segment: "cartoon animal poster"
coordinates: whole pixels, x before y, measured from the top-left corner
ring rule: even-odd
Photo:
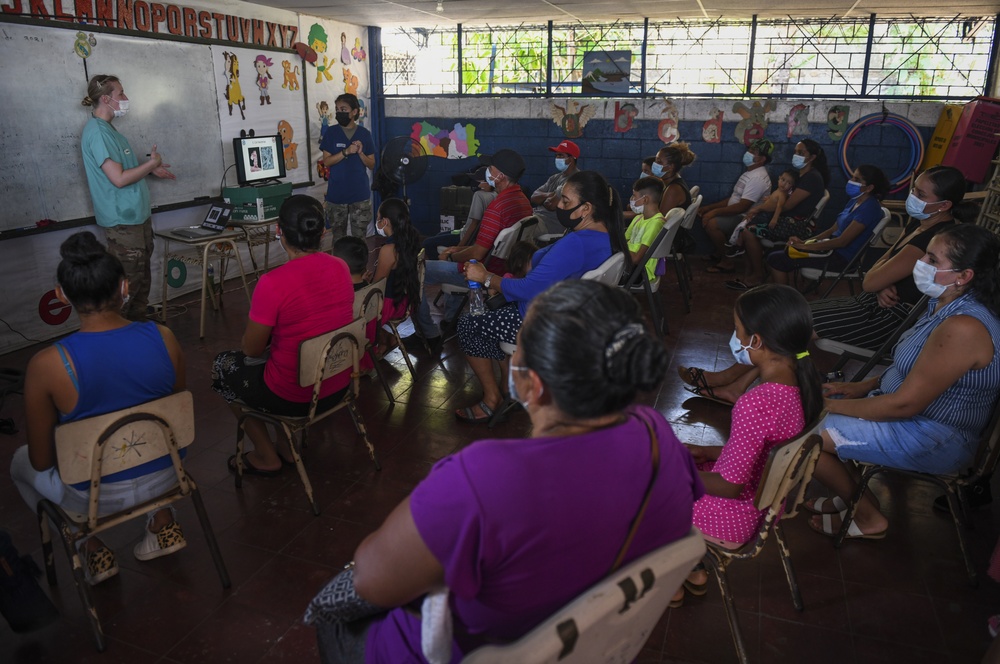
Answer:
[[[355,61],[361,62],[366,59],[366,52],[363,46],[362,46],[360,37],[356,37],[354,47],[351,51],[351,54]]]
[[[638,114],[638,108],[633,104],[629,102],[623,103],[615,101],[614,126],[615,133],[624,133],[632,129],[634,120]]]
[[[702,135],[704,141],[708,143],[717,143],[721,142],[722,127],[724,115],[723,111],[717,108],[714,108],[709,119],[703,124]]]
[[[834,141],[839,141],[843,136],[848,127],[850,106],[846,105],[838,105],[830,107],[828,114],[827,128],[829,138]]]
[[[765,131],[768,124],[767,113],[776,110],[776,103],[767,99],[762,105],[760,101],[756,101],[749,107],[740,102],[733,103],[733,112],[739,114],[742,118],[735,127],[735,138],[748,147],[752,141],[765,137]]]
[[[291,61],[287,60],[281,62],[283,70],[284,70],[282,88],[292,91],[301,89],[300,88],[298,77],[300,73],[300,67],[296,64],[293,68]]]
[[[554,123],[560,126],[567,138],[577,138],[582,136],[583,129],[589,121],[596,113],[596,107],[591,104],[580,105],[575,100],[569,99],[563,107],[551,101],[551,112]]]
[[[359,80],[357,76],[348,68],[342,68],[343,75],[343,79],[346,93],[350,94],[357,95]]]
[[[658,129],[658,136],[663,143],[668,144],[676,141],[680,139],[679,126],[679,113],[672,101],[664,98],[664,107],[660,114],[668,116],[659,122]]]
[[[795,105],[790,109],[787,122],[787,132],[786,137],[790,138],[797,135],[809,135],[809,130],[808,119],[810,107],[801,103]]]

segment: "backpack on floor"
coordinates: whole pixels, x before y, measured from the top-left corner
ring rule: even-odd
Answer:
[[[41,571],[29,554],[20,557],[8,532],[0,528],[0,613],[6,620],[14,632],[21,633],[32,631],[50,624],[59,617],[58,611],[52,602],[38,584],[37,579]]]

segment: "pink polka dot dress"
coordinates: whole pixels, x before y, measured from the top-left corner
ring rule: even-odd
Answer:
[[[744,485],[740,494],[736,499],[718,497],[706,494],[694,504],[693,522],[705,535],[731,542],[742,543],[749,541],[757,532],[764,513],[755,509],[753,503],[769,452],[777,444],[799,434],[805,425],[799,390],[795,387],[773,383],[763,383],[738,398],[733,408],[731,434],[717,461],[699,464],[699,470],[717,472],[730,483]]]

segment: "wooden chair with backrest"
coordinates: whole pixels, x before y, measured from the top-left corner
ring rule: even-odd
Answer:
[[[777,540],[779,555],[786,574],[795,608],[800,611],[804,608],[801,595],[791,562],[790,553],[781,528],[781,521],[795,516],[820,454],[821,438],[816,433],[816,423],[805,429],[800,435],[774,447],[770,452],[754,502],[756,509],[767,510],[755,538],[735,550],[708,541],[705,562],[714,569],[723,599],[739,661],[746,664],[749,660],[739,626],[738,617],[727,575],[727,567],[734,561],[754,559],[762,550],[771,530]],[[823,419],[824,413],[817,418],[817,423]]]
[[[972,466],[961,472],[939,475],[899,469],[877,464],[858,464],[862,471],[860,480],[847,509],[847,515],[835,540],[835,547],[841,547],[856,513],[858,504],[873,477],[877,475],[891,472],[937,485],[944,490],[948,505],[956,530],[959,546],[970,583],[975,588],[978,584],[978,576],[968,548],[964,532],[966,528],[972,527],[965,493],[962,489],[991,477],[996,468],[1000,454],[1000,404],[994,404],[992,415],[989,422],[981,434],[980,443]]]
[[[377,470],[381,469],[374,447],[368,438],[366,428],[357,404],[360,386],[359,375],[359,360],[367,342],[364,319],[358,318],[345,326],[302,342],[299,354],[299,384],[303,387],[312,387],[312,396],[307,415],[299,417],[283,416],[256,411],[243,404],[238,420],[235,487],[242,488],[244,421],[251,416],[282,430],[289,441],[291,453],[304,489],[314,514],[320,513],[299,449],[306,446],[310,427],[341,409],[347,408],[351,415],[356,431],[361,437]],[[346,370],[351,370],[351,378],[343,399],[325,411],[318,411],[319,396],[323,381]],[[299,445],[295,441],[295,434],[300,434]]]
[[[56,459],[60,479],[68,485],[90,482],[88,514],[65,510],[47,498],[38,502],[37,511],[48,582],[53,586],[57,584],[52,547],[50,523],[56,527],[72,566],[74,579],[99,652],[106,648],[105,638],[77,548],[79,542],[130,520],[159,510],[187,497],[192,500],[223,588],[230,588],[230,579],[197,485],[182,465],[180,452],[194,441],[194,411],[191,391],[182,391],[138,406],[59,425],[55,429]],[[170,456],[178,485],[164,494],[144,503],[102,517],[98,512],[102,477],[130,469],[163,456]]]
[[[853,282],[862,280],[864,275],[860,268],[863,258],[873,246],[881,240],[882,233],[893,217],[889,210],[883,207],[881,219],[873,229],[872,234],[868,242],[864,243],[840,271],[830,270],[828,264],[821,268],[806,267],[799,269],[798,275],[813,282],[812,286],[803,292],[814,289],[818,290],[823,280],[833,276],[833,281],[820,297],[825,299],[842,280],[848,280],[850,294],[854,296],[854,289]],[[815,257],[829,257],[833,255],[833,251],[815,253]]]
[[[395,405],[395,399],[393,394],[375,354],[375,344],[377,340],[377,330],[384,304],[384,295],[386,279],[382,279],[355,292],[353,316],[364,320],[366,331],[366,344],[361,353],[367,354],[390,403]],[[369,328],[373,328],[374,339],[367,336]]]
[[[674,208],[668,212],[665,218],[663,228],[648,248],[640,262],[634,265],[623,286],[630,292],[645,292],[650,309],[650,313],[657,335],[662,339],[669,331],[666,316],[659,297],[654,297],[658,292],[662,279],[657,279],[650,283],[645,265],[651,261],[655,262],[670,255],[674,239],[679,229],[685,211],[681,208]]]
[[[606,577],[523,637],[510,644],[484,646],[469,653],[461,660],[467,664],[505,664],[513,662],[520,664],[588,664],[629,662],[635,659],[665,611],[671,598],[705,551],[703,538],[696,528],[689,535],[641,557]]]

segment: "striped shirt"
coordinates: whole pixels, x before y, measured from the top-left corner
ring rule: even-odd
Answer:
[[[1000,393],[1000,344],[993,342],[993,361],[982,369],[968,371],[928,406],[922,413],[924,417],[953,427],[972,437],[978,436],[987,423]],[[979,320],[986,328],[993,340],[1000,340],[1000,321],[989,309],[969,293],[958,298],[935,313],[936,298],[929,301],[927,314],[921,317],[912,328],[903,335],[893,351],[893,363],[882,376],[880,391],[885,394],[897,391],[914,365],[932,332],[948,317],[959,315],[967,315]]]
[[[500,231],[509,227],[518,221],[532,215],[533,211],[530,203],[518,185],[514,184],[503,191],[489,204],[481,221],[475,244],[488,250],[492,248],[496,238]],[[487,270],[496,273],[503,273],[506,262],[498,259],[491,259],[486,266]]]

